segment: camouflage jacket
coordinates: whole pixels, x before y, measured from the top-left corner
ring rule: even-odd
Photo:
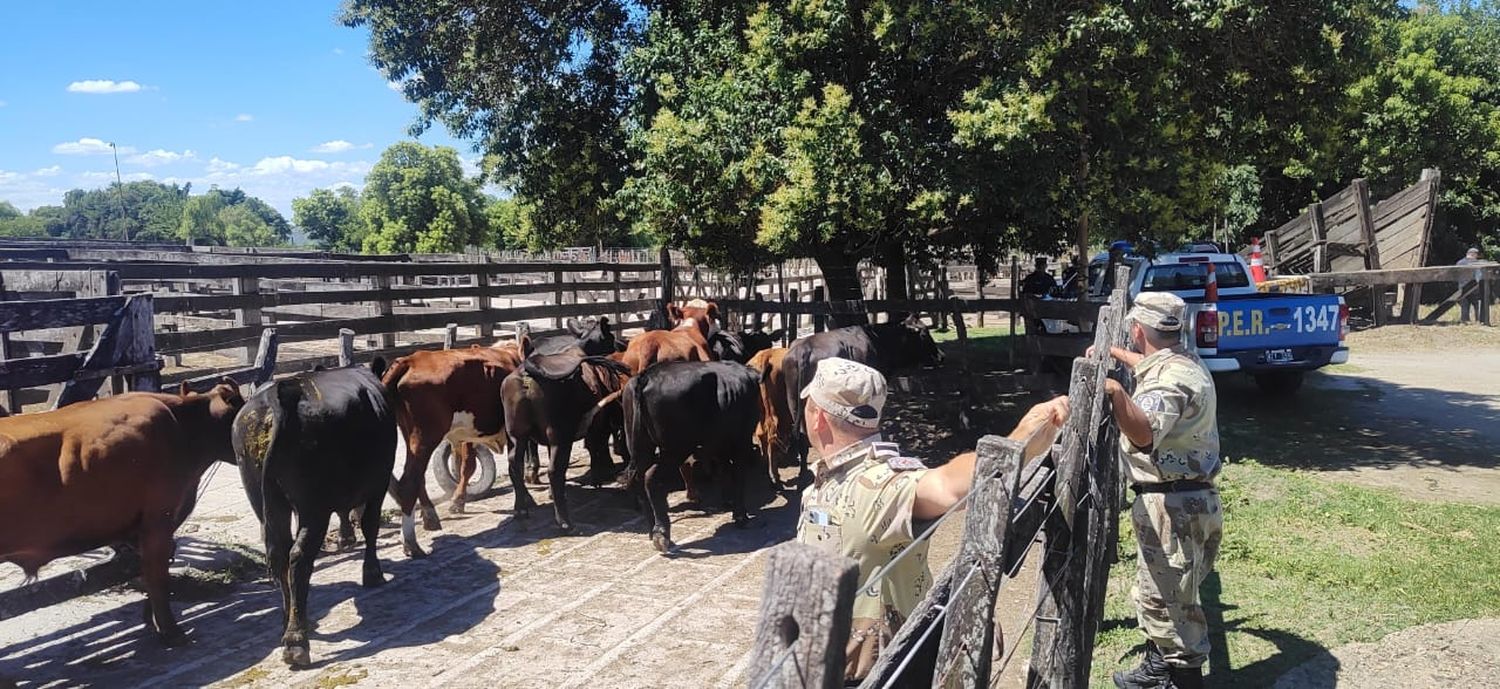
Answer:
[[[1133,399],[1149,419],[1153,433],[1153,443],[1148,447],[1137,447],[1125,436],[1120,436],[1121,446],[1127,462],[1130,481],[1136,483],[1154,483],[1178,480],[1211,481],[1220,472],[1219,437],[1216,418],[1216,393],[1212,377],[1199,358],[1177,347],[1155,352],[1143,359],[1135,368],[1136,387]]]

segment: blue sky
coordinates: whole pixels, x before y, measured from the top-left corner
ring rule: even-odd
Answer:
[[[290,200],[318,187],[361,183],[384,147],[404,139],[417,111],[367,63],[367,31],[336,24],[337,0],[260,0],[256,2],[33,2],[0,0],[0,25],[6,28],[0,46],[0,197],[23,209],[58,203],[67,189],[104,187],[114,180],[114,164],[107,142],[116,142],[123,178],[192,183],[196,192],[214,185],[241,188],[268,201],[290,217]],[[455,146],[467,162],[476,158],[468,143],[453,139],[438,125],[421,136],[421,143]]]

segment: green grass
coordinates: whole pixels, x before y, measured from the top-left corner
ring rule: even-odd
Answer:
[[[968,327],[967,334],[970,348],[976,357],[987,359],[998,357],[1008,357],[1011,350],[1010,328],[1008,324],[1004,326],[981,327]],[[932,330],[931,334],[935,342],[947,345],[945,352],[956,352],[957,330],[951,327],[947,331]],[[1020,340],[1024,334],[1024,327],[1018,322],[1016,332],[1016,345],[1018,349],[1022,346]]]
[[[1224,539],[1217,567],[1202,589],[1215,647],[1210,659],[1210,685],[1218,687],[1269,687],[1278,676],[1321,652],[1352,642],[1376,640],[1396,630],[1429,623],[1500,615],[1500,508],[1411,502],[1390,492],[1329,482],[1295,470],[1268,467],[1249,460],[1228,466],[1220,482],[1226,513]],[[1135,570],[1134,539],[1127,513],[1121,520],[1121,562],[1112,569],[1105,615],[1094,658],[1093,685],[1111,688],[1110,671],[1135,664],[1142,642],[1128,595]]]

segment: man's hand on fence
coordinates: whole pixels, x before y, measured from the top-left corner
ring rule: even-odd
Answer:
[[[1013,440],[1025,441],[1032,437],[1039,429],[1048,425],[1059,428],[1065,423],[1069,413],[1069,401],[1067,396],[1061,396],[1033,406],[1020,421],[1008,437]]]

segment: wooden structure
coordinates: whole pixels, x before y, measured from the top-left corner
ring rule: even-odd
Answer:
[[[1372,204],[1366,180],[1357,178],[1346,188],[1328,199],[1311,205],[1306,211],[1266,235],[1265,261],[1268,269],[1280,275],[1324,273],[1345,273],[1363,270],[1402,270],[1422,267],[1426,264],[1441,175],[1437,169],[1425,169],[1419,181],[1387,199]],[[1388,319],[1387,286],[1366,284],[1374,304],[1374,320],[1378,326]],[[1405,286],[1402,302],[1402,319],[1414,323],[1421,292],[1420,282]]]
[[[1104,391],[1104,379],[1119,368],[1108,353],[1109,345],[1124,343],[1125,293],[1117,289],[1098,313],[1094,357],[1075,359],[1070,385],[1071,415],[1057,439],[1039,434],[1022,443],[991,435],[979,440],[974,487],[962,503],[924,530],[917,539],[925,539],[963,507],[967,508],[959,550],[886,648],[862,686],[870,689],[892,686],[983,687],[1011,660],[1014,649],[997,658],[994,640],[994,605],[999,588],[1021,568],[1038,537],[1045,543],[1036,607],[1028,624],[1038,627],[1028,674],[1028,687],[1086,687],[1095,636],[1102,616],[1113,520],[1117,517],[1121,493],[1117,439]],[[749,687],[839,687],[849,623],[835,612],[852,607],[854,590],[846,585],[852,561],[795,543],[774,548],[767,576],[749,681]],[[882,574],[877,572],[860,587],[876,585]]]

